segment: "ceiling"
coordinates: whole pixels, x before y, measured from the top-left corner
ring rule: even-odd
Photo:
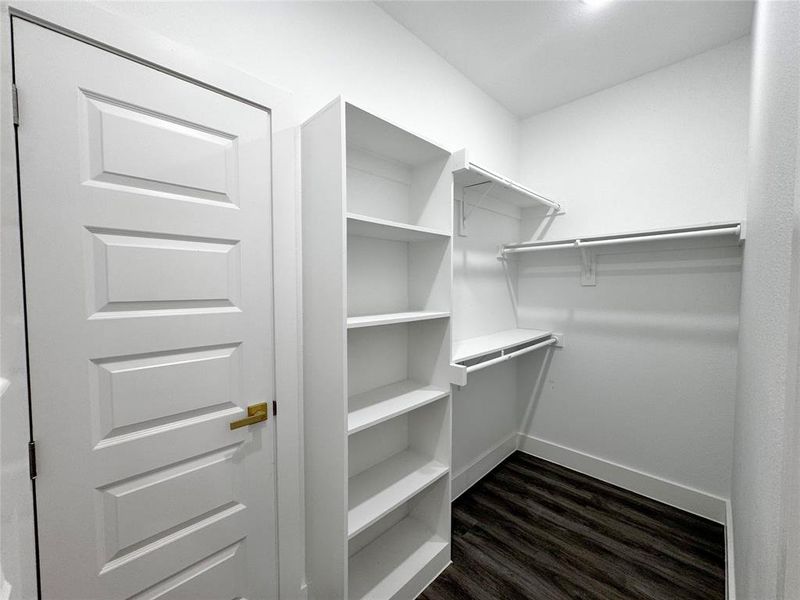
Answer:
[[[381,8],[432,48],[487,93],[519,117],[526,117],[606,88],[742,37],[750,32],[754,3],[744,0],[719,0],[705,1],[661,0],[655,1],[621,0],[594,5],[575,0],[503,1],[424,1],[393,0],[376,2]]]

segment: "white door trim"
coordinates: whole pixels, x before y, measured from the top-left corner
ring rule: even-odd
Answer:
[[[3,43],[0,89],[4,99],[11,98],[11,54],[10,15],[17,16],[144,64],[255,105],[271,109],[273,125],[273,242],[275,278],[274,291],[275,321],[284,325],[275,327],[276,391],[280,412],[277,420],[277,483],[280,598],[297,598],[305,595],[304,546],[296,542],[304,536],[300,468],[302,457],[299,382],[299,345],[296,333],[299,320],[296,260],[296,212],[295,149],[293,143],[276,142],[276,133],[296,123],[290,92],[268,84],[236,68],[135,24],[122,17],[88,3],[52,3],[38,0],[21,2],[0,2],[0,14]],[[17,207],[16,151],[10,102],[4,102],[0,117],[2,185],[3,268],[2,272],[3,302],[0,306],[4,324],[3,371],[0,375],[10,381],[2,399],[3,433],[13,429],[19,433],[19,453],[2,457],[4,470],[8,461],[21,458],[28,438],[27,407],[21,411],[19,405],[27,402],[27,378],[20,349],[25,348],[19,250],[20,246]],[[36,590],[35,565],[23,564],[18,568],[0,570],[8,577],[15,573],[21,581],[11,583],[23,590]],[[19,533],[33,537],[33,521],[19,523]],[[20,495],[30,495],[30,490],[20,489]]]
[[[285,108],[290,95],[288,91],[268,84],[239,69],[138,25],[125,18],[88,3],[53,2],[38,0],[19,1],[13,0],[8,3],[10,15],[17,16],[153,67],[256,105],[269,108],[274,112]]]

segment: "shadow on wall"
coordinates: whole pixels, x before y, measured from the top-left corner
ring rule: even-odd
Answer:
[[[565,347],[517,359],[519,430],[528,435],[712,495],[726,497],[730,481],[733,411],[735,390],[742,249],[735,244],[705,241],[687,244],[666,241],[604,249],[598,256],[596,286],[582,286],[580,254],[574,250],[529,253],[518,258],[519,327],[543,329],[564,333]]]
[[[520,357],[518,367],[521,383],[520,389],[531,389],[530,394],[523,393],[519,394],[520,403],[519,412],[521,416],[519,432],[526,432],[531,430],[533,418],[547,379],[548,373],[555,354],[562,350],[551,346],[545,353],[533,353],[528,356]]]
[[[742,253],[739,246],[709,244],[678,248],[668,242],[634,249],[597,253],[597,286],[580,286],[580,254],[574,250],[532,253],[520,258],[517,311],[520,326],[552,329],[566,332],[579,330],[582,335],[613,336],[620,338],[654,338],[672,342],[676,341],[736,345],[738,333],[738,306]]]

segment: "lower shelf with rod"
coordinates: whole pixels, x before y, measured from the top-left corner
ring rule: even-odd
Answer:
[[[557,347],[563,347],[563,334],[543,330],[525,329],[516,328],[458,342],[454,345],[453,362],[450,366],[451,378],[451,383],[460,386],[466,385],[469,374],[534,351],[552,346]]]

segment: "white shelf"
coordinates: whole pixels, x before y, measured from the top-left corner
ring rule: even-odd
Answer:
[[[448,466],[410,450],[406,450],[397,454],[367,470],[349,479],[348,539],[359,533],[436,481],[448,472]]]
[[[423,569],[447,549],[447,541],[431,532],[417,520],[408,516],[350,558],[349,597],[355,600],[368,599],[387,599],[392,598]]]
[[[484,336],[466,339],[454,343],[452,362],[457,363],[507,349],[551,336],[552,332],[543,330],[523,329],[517,328],[503,331]]]
[[[412,380],[406,380],[392,384],[354,396],[349,399],[348,428],[348,434],[352,434],[418,408],[445,397],[449,395],[449,391],[435,386],[424,385]]]
[[[413,225],[352,213],[347,213],[347,230],[349,235],[368,237],[387,240],[409,242],[445,240],[450,237],[450,232],[419,226]]]
[[[512,204],[520,208],[544,207],[551,207],[563,213],[561,206],[555,201],[545,197],[531,189],[510,179],[470,162],[465,149],[454,154],[453,162],[455,166],[453,173],[455,185],[460,187],[481,186],[474,188],[484,193],[490,184],[494,184],[489,196]]]
[[[446,318],[450,316],[450,312],[434,311],[411,311],[409,312],[391,313],[349,317],[347,319],[347,328],[350,329],[410,322]]]

